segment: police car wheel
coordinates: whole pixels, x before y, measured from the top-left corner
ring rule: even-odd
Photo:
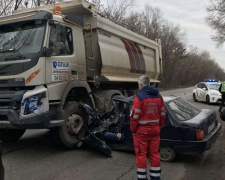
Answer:
[[[16,141],[21,137],[22,137],[26,130],[24,129],[0,129],[0,140],[4,141],[5,142],[12,142]]]
[[[193,93],[193,99],[196,103],[198,101],[196,97],[196,95],[197,94]]]
[[[206,98],[206,102],[207,104],[211,104],[209,95],[207,95]]]
[[[65,116],[65,121],[63,125],[59,127],[51,129],[51,133],[54,140],[57,144],[64,146],[68,148],[74,148],[79,146],[81,137],[84,137],[86,131],[84,127],[82,126],[87,124],[87,119],[86,119],[83,111],[77,102],[68,102],[65,106],[64,110]],[[78,137],[79,135],[79,139]]]
[[[166,162],[171,162],[175,160],[176,154],[176,150],[175,152],[174,148],[170,147],[160,147],[160,160]]]

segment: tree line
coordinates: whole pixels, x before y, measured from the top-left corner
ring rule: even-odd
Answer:
[[[107,2],[100,0],[91,0],[97,7],[101,15],[115,23],[152,40],[161,39],[162,49],[162,58],[163,72],[160,78],[161,81],[160,88],[169,88],[191,86],[208,78],[216,78],[220,80],[225,80],[225,72],[215,61],[210,55],[209,52],[200,50],[196,47],[187,47],[187,43],[185,40],[185,33],[180,26],[168,21],[163,15],[160,9],[152,6],[146,5],[144,10],[140,12],[135,11],[134,8],[135,0],[112,0]],[[11,14],[13,10],[50,4],[64,1],[66,0],[2,0],[0,3],[0,16]],[[208,21],[213,20],[208,17]],[[210,11],[209,6],[207,11]]]

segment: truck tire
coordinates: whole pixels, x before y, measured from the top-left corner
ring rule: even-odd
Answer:
[[[24,129],[0,129],[0,140],[4,141],[5,142],[12,142],[16,141],[24,134],[26,130]]]
[[[81,128],[84,127],[82,126],[87,124],[87,117],[86,119],[84,113],[82,110],[79,106],[79,103],[75,102],[68,102],[65,106],[64,110],[65,116],[65,120],[63,126],[58,127],[51,130],[51,132],[53,139],[58,143],[56,144],[62,145],[68,148],[73,148],[77,147],[77,146],[80,141],[77,137],[79,133],[79,138],[80,138],[84,137],[85,133],[85,128]]]

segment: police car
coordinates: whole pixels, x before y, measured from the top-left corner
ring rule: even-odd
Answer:
[[[222,97],[221,98],[221,93],[219,92],[219,88],[221,84],[217,79],[205,79],[204,82],[201,82],[196,85],[195,86],[193,92],[193,100],[196,101],[203,101],[207,103],[207,104],[214,103],[218,103],[220,102]]]

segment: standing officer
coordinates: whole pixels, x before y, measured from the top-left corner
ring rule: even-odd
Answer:
[[[150,176],[151,180],[160,180],[160,171],[161,173],[160,164],[160,156],[159,152],[160,138],[160,131],[164,123],[165,119],[165,111],[164,102],[161,96],[156,88],[150,85],[150,80],[148,76],[144,75],[138,79],[139,93],[134,97],[134,101],[131,112],[130,123],[131,132],[133,133],[134,146],[135,150],[136,158],[137,172],[137,176],[138,180],[147,180],[146,162],[147,158],[147,152],[150,160]]]
[[[219,112],[221,112],[223,105],[224,107],[225,97],[225,81],[223,81],[220,86],[219,91],[222,95],[221,104],[220,105]]]

